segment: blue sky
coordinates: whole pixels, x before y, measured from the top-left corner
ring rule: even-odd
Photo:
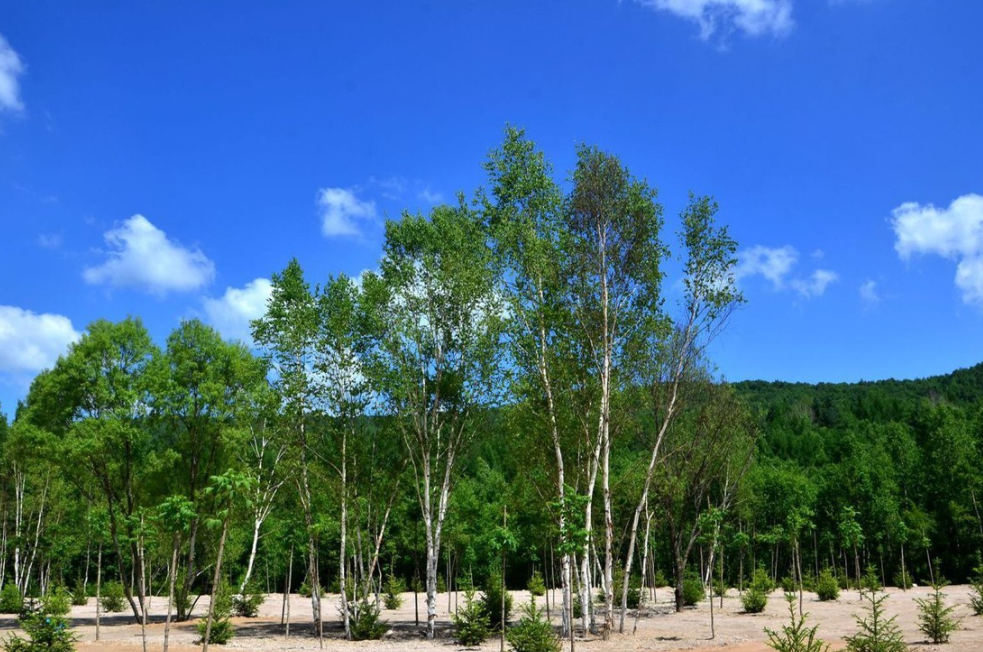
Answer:
[[[159,342],[183,318],[199,316],[235,338],[262,306],[270,275],[297,255],[312,280],[376,267],[384,220],[472,191],[483,179],[481,163],[508,123],[523,126],[561,172],[571,168],[576,143],[588,142],[619,155],[632,171],[658,187],[671,228],[690,190],[714,195],[741,249],[740,282],[748,300],[716,344],[714,355],[725,377],[821,381],[920,377],[983,362],[983,39],[983,3],[973,0],[546,0],[534,2],[265,2],[75,3],[38,1],[6,4],[0,16],[0,406],[10,414],[36,371],[46,366],[94,319],[140,315]]]

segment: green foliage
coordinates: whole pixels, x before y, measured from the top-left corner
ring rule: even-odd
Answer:
[[[762,568],[758,568],[755,572],[749,585],[741,597],[744,610],[748,613],[762,613],[767,606],[768,596],[773,589],[773,584],[770,578]]]
[[[527,588],[531,595],[539,597],[545,595],[546,591],[546,586],[541,574],[538,570],[534,571],[527,585]]]
[[[260,608],[265,600],[265,595],[255,583],[251,582],[246,586],[245,593],[234,595],[231,600],[231,612],[234,616],[253,618],[257,616]]]
[[[233,597],[227,585],[223,581],[216,590],[211,629],[209,635],[209,644],[223,645],[229,642],[235,635],[234,627],[230,619],[233,606]],[[197,621],[196,626],[201,642],[204,642],[207,626],[207,618],[202,618]]]
[[[983,562],[980,562],[974,569],[974,573],[970,581],[970,605],[975,615],[983,615]]]
[[[56,586],[49,590],[48,594],[42,602],[42,612],[48,615],[63,616],[71,613],[72,595],[65,587]]]
[[[0,613],[7,614],[20,614],[24,608],[24,600],[16,586],[11,582],[7,582],[0,593]]]
[[[815,591],[820,601],[830,601],[838,599],[840,592],[840,588],[837,579],[831,570],[827,567],[822,570],[816,582]]]
[[[103,610],[108,613],[119,613],[125,610],[125,594],[123,586],[119,581],[110,581],[102,585],[101,592],[100,603]]]
[[[543,617],[544,611],[536,607],[535,599],[531,598],[530,602],[521,606],[522,616],[520,621],[506,632],[506,638],[514,652],[560,652],[561,644],[549,621]]]
[[[463,646],[472,647],[478,646],[487,639],[491,628],[489,616],[483,605],[475,597],[474,589],[467,589],[465,593],[465,603],[464,608],[459,610],[453,617],[456,638]]]
[[[83,606],[87,604],[88,600],[87,590],[83,581],[79,578],[71,594],[72,605],[77,606]]]
[[[30,611],[19,619],[20,626],[26,634],[27,638],[20,637],[15,634],[10,636],[3,644],[3,649],[7,652],[74,652],[78,638],[69,628],[67,620],[61,616],[45,614],[39,611]]]
[[[878,595],[876,588],[862,592],[862,598],[866,603],[864,608],[867,613],[866,617],[855,617],[859,632],[846,638],[848,652],[907,652],[908,648],[904,641],[902,633],[896,622],[896,616],[889,618],[885,617],[884,601],[889,597],[885,594]]]
[[[929,642],[936,644],[948,642],[952,632],[959,628],[957,623],[952,616],[954,606],[946,606],[945,601],[946,594],[942,593],[945,583],[933,585],[933,594],[928,598],[916,600],[918,611],[919,630],[928,637]]]
[[[722,580],[718,577],[713,580],[713,593],[715,597],[722,597],[726,596],[727,591],[729,587],[728,586],[726,581]]]
[[[903,572],[899,569],[895,574],[893,578],[894,586],[907,590],[911,588],[913,584],[910,572]]]
[[[790,576],[784,576],[781,581],[781,587],[785,593],[795,593],[798,589],[796,581]]]
[[[371,640],[380,640],[390,629],[386,621],[381,620],[379,607],[374,603],[363,599],[351,613],[350,622],[350,629],[352,640],[356,641]]]
[[[781,633],[767,628],[763,628],[769,639],[768,646],[779,652],[825,652],[829,651],[829,645],[817,637],[818,625],[811,627],[806,626],[807,613],[799,618],[795,605],[795,597],[791,594],[786,594],[790,619],[790,623],[782,626]]]
[[[384,607],[388,610],[397,610],[403,605],[403,599],[401,595],[405,590],[405,585],[402,579],[390,573],[387,579],[383,599]]]
[[[662,570],[658,568],[655,572],[654,577],[653,584],[655,588],[660,588],[668,586],[668,582]]]
[[[446,593],[447,591],[446,583],[445,579],[443,575],[438,574],[436,584],[436,589],[437,593]]]
[[[882,588],[880,579],[873,567],[868,567],[867,571],[861,579],[861,588],[863,591],[876,592]]]
[[[706,598],[704,586],[699,577],[693,574],[687,574],[683,581],[682,594],[684,606],[695,606]]]
[[[574,595],[572,608],[573,614],[573,618],[578,619],[583,618],[583,608],[581,598],[579,593]]]
[[[307,598],[311,597],[312,592],[310,583],[305,579],[302,583],[298,589],[298,594],[303,597]],[[320,594],[322,597],[325,595],[325,591],[323,585],[320,589]]]
[[[511,617],[513,606],[513,600],[511,594],[504,590],[501,581],[495,574],[489,580],[481,598],[480,603],[485,610],[489,617],[489,621],[493,629],[497,629],[501,627],[502,621],[502,600],[504,591],[505,607],[505,620],[507,624]]]

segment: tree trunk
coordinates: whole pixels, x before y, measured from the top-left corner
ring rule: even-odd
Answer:
[[[213,623],[216,598],[218,588],[221,578],[221,569],[228,529],[229,517],[227,516],[224,521],[220,541],[213,580],[206,622],[206,629],[203,641],[203,647],[202,652],[208,652],[210,635]]]

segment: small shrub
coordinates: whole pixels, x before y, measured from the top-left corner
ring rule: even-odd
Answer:
[[[522,616],[519,622],[506,632],[506,637],[514,652],[560,652],[561,644],[549,621],[543,618],[543,610],[536,608],[535,598],[531,598],[529,603],[522,606]]]
[[[573,618],[578,619],[583,618],[583,608],[581,598],[579,594],[574,595],[573,602]]]
[[[951,615],[954,610],[953,606],[946,606],[944,599],[947,595],[942,593],[945,583],[933,585],[933,594],[927,599],[916,599],[919,613],[919,630],[926,635],[932,644],[947,643],[952,632],[958,630],[958,624]]]
[[[386,621],[381,620],[380,611],[377,605],[367,600],[362,600],[352,612],[350,620],[350,628],[352,640],[356,641],[371,640],[380,640],[390,629]]]
[[[773,585],[768,575],[763,569],[759,568],[755,572],[747,589],[741,597],[745,612],[750,613],[762,613],[767,606],[768,596],[772,589]]]
[[[71,595],[71,601],[73,606],[85,606],[88,602],[88,597],[86,587],[83,580],[79,579],[76,583]]]
[[[104,611],[110,613],[119,613],[125,610],[125,595],[122,583],[115,581],[105,583],[101,588],[101,592],[100,603]]]
[[[447,591],[446,582],[443,575],[438,575],[436,585],[437,593],[446,593]]]
[[[258,616],[259,609],[265,601],[265,595],[257,588],[255,584],[250,584],[246,588],[244,593],[233,596],[231,600],[231,614],[241,617],[254,618]]]
[[[847,647],[848,652],[908,652],[908,648],[903,639],[903,635],[895,621],[897,617],[885,618],[883,602],[889,597],[885,594],[878,596],[877,590],[873,589],[862,594],[862,599],[867,602],[864,608],[868,615],[864,618],[857,616],[855,619],[859,629],[856,635],[846,637]]]
[[[7,582],[0,593],[0,613],[7,614],[18,614],[22,612],[24,608],[24,600],[16,586],[12,583]]]
[[[766,627],[764,630],[769,639],[768,646],[779,652],[825,652],[829,651],[829,645],[817,637],[818,624],[810,628],[805,624],[808,613],[798,618],[795,606],[795,596],[788,592],[785,597],[788,604],[791,624],[783,625],[780,633]]]
[[[546,592],[546,587],[542,576],[539,571],[534,571],[528,583],[527,588],[531,595],[539,597],[540,596],[544,596]]]
[[[298,590],[299,595],[306,598],[310,598],[312,594],[311,584],[305,579],[300,586]],[[333,592],[337,593],[341,591],[335,589],[341,585],[336,580],[332,588]],[[323,598],[325,594],[325,590],[323,586],[320,589],[320,594]],[[351,593],[349,590],[349,596]]]
[[[873,567],[868,567],[866,573],[861,579],[861,591],[867,590],[865,591],[877,592],[882,588],[879,577]]]
[[[713,591],[714,597],[725,597],[728,589],[727,583],[718,578],[713,581]]]
[[[906,590],[912,588],[913,582],[910,573],[898,570],[893,577],[894,586]]]
[[[502,621],[502,603],[503,589],[501,581],[497,576],[492,576],[489,581],[483,596],[480,601],[482,607],[488,615],[490,624],[493,629],[497,629],[501,627]],[[505,591],[505,622],[507,624],[511,616],[513,605],[512,595]]]
[[[42,602],[42,612],[47,615],[62,616],[69,614],[71,610],[72,597],[68,590],[63,587],[53,587],[48,593]]]
[[[981,562],[974,570],[974,574],[970,581],[970,605],[975,615],[983,615],[983,562]]]
[[[211,629],[209,636],[209,644],[223,645],[229,642],[235,635],[234,627],[229,617],[233,607],[233,598],[227,586],[223,582],[216,592]],[[204,642],[207,626],[207,617],[198,620],[196,625],[200,638],[200,642]]]
[[[28,636],[24,639],[14,634],[3,643],[3,647],[6,652],[74,652],[77,636],[72,633],[65,618],[55,615],[46,615],[39,611],[30,611],[19,619],[20,626]]]
[[[661,588],[669,585],[664,574],[661,569],[657,569],[654,574],[653,585],[656,588]]]
[[[705,599],[704,585],[700,579],[694,575],[691,574],[683,579],[683,588],[682,592],[683,602],[685,606],[694,606]]]
[[[453,617],[456,638],[463,646],[472,647],[478,646],[488,638],[491,626],[488,615],[483,606],[475,597],[474,589],[468,589],[465,593],[465,603],[464,608],[459,610]]]
[[[836,600],[839,596],[840,592],[840,588],[836,578],[829,568],[825,568],[820,574],[815,587],[815,591],[820,601],[829,601]]]
[[[395,575],[390,574],[387,579],[383,599],[385,609],[390,610],[396,610],[402,607],[403,601],[401,594],[406,590],[404,582]]]
[[[781,583],[782,588],[785,593],[796,593],[798,589],[797,584],[793,578],[788,576],[782,578]]]

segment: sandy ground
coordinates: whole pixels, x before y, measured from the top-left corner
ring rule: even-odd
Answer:
[[[576,640],[577,651],[672,650],[718,649],[727,652],[766,652],[764,627],[778,629],[787,619],[787,606],[779,591],[772,595],[765,613],[756,615],[743,614],[737,592],[732,590],[720,606],[715,602],[715,638],[710,639],[710,610],[707,602],[678,614],[673,611],[669,589],[658,590],[656,603],[639,617],[637,634],[631,635],[635,612],[630,612],[624,634],[615,634],[608,643],[594,637]],[[327,652],[376,649],[408,652],[464,649],[452,639],[446,593],[438,599],[439,636],[434,642],[423,639],[422,626],[415,626],[413,593],[407,593],[401,610],[382,612],[392,629],[383,641],[349,642],[342,639],[337,595],[324,598],[325,632],[324,648]],[[291,636],[286,639],[281,621],[282,594],[269,595],[256,619],[234,619],[237,635],[225,648],[239,651],[318,650],[318,644],[312,633],[309,599],[291,596]],[[80,637],[79,652],[141,652],[140,627],[124,614],[103,615],[99,642],[95,640],[95,607],[93,599],[88,606],[72,607],[71,624]],[[818,624],[820,636],[836,649],[843,649],[843,637],[855,632],[854,614],[862,613],[858,593],[846,590],[838,601],[823,603],[807,592],[804,605],[811,624]],[[955,614],[961,626],[944,649],[948,652],[983,652],[983,617],[971,616],[967,586],[947,587],[948,603],[958,605]],[[897,620],[913,650],[930,648],[918,630],[915,598],[926,596],[930,590],[923,587],[904,592],[888,589],[887,614],[899,616]],[[148,628],[148,650],[161,650],[166,602],[160,597],[152,600]],[[170,647],[176,652],[199,650],[195,625],[194,621],[172,625]],[[11,616],[0,616],[0,633],[12,632],[17,623]],[[482,650],[498,650],[498,639],[484,643]],[[197,604],[195,614],[205,614],[207,597]],[[513,592],[516,603],[529,599],[527,592]],[[421,615],[426,612],[421,594],[420,605]]]

